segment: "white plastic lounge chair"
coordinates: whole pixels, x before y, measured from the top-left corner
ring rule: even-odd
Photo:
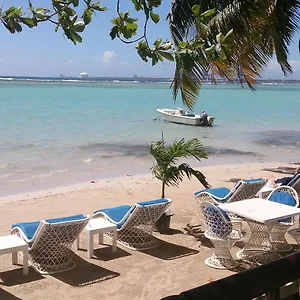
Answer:
[[[285,235],[288,229],[295,224],[294,218],[284,218],[286,219],[279,220],[274,226],[271,231],[270,237],[272,244],[274,248],[277,252],[284,252],[292,250],[292,245],[288,244],[285,238]],[[299,205],[299,201],[297,193],[292,187],[286,186],[279,186],[272,192],[270,194],[267,199],[268,201],[272,201],[284,204],[291,206],[298,207]]]
[[[87,224],[89,219],[89,216],[80,215],[70,216],[70,217],[51,219],[34,222],[19,223],[12,225],[11,234],[16,234],[25,240],[29,246],[29,262],[33,268],[42,274],[51,274],[71,270],[77,266],[71,257],[72,252],[70,247]]]
[[[241,229],[242,231],[242,223],[235,221],[231,221],[226,212],[214,205],[208,202],[201,203],[201,208],[203,215],[207,228],[204,234],[206,238],[210,239],[214,246],[214,251],[213,255],[205,260],[206,264],[211,267],[221,269],[229,269],[234,268],[239,264],[231,255],[230,251],[235,242],[241,238],[242,238]]]
[[[237,182],[232,190],[225,187],[207,189],[195,193],[195,197],[197,201],[204,202],[209,202],[217,205],[221,203],[229,202],[238,201],[246,199],[254,198],[255,196],[267,182],[267,179],[261,178],[256,179],[241,180]]]
[[[94,212],[93,218],[102,217],[117,225],[117,242],[126,247],[135,250],[149,249],[158,246],[158,241],[153,236],[153,226],[156,222],[171,204],[171,200],[162,198],[162,199],[139,202],[132,205],[125,205],[117,207],[98,210]],[[106,236],[111,237],[110,231]]]

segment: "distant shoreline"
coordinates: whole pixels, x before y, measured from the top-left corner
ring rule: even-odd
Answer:
[[[108,84],[106,83],[115,84],[140,84],[138,83],[147,84],[152,83],[159,84],[159,83],[163,84],[167,83],[170,84],[174,78],[143,77],[94,77],[82,78],[70,76],[56,77],[46,77],[24,76],[0,76],[0,81],[9,82],[21,81],[22,82],[52,82],[75,83],[101,83]],[[257,85],[300,85],[300,80],[271,79],[259,79],[255,81],[256,86]],[[232,81],[222,80],[217,80],[216,83],[217,84],[225,85],[240,84],[240,81],[236,80]],[[204,80],[204,85],[214,85],[208,80]]]

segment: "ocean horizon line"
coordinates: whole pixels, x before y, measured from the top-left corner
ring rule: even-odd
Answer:
[[[57,76],[12,76],[0,75],[0,82],[3,81],[7,82],[10,81],[35,82],[55,82],[78,83],[104,83],[125,84],[131,83],[135,84],[140,83],[171,83],[174,78],[168,77],[146,77],[134,75],[132,77],[128,76],[129,77],[94,76],[96,77],[91,76],[83,78],[74,76],[63,76],[65,75]],[[257,79],[254,84],[261,85],[300,85],[300,80],[294,79]],[[217,79],[215,84],[223,84],[227,85],[238,84],[241,82],[239,80],[235,80],[231,81],[223,79]],[[203,85],[215,85],[209,80],[203,80]],[[242,82],[243,84],[246,82]]]

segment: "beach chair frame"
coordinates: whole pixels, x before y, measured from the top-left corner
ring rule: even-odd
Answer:
[[[293,180],[289,182],[288,186],[289,186],[295,189],[297,193],[299,199],[300,195],[300,174],[298,174]]]
[[[209,190],[204,190],[195,195],[195,199],[201,204],[203,202],[209,202],[217,205],[221,203],[228,203],[241,200],[254,198],[256,194],[260,191],[267,181],[267,179],[263,178],[262,180],[258,181],[252,181],[248,182],[248,181],[241,180],[237,182],[233,189],[231,189],[225,197],[221,198],[216,196],[209,192]]]
[[[278,252],[285,252],[289,251],[293,249],[293,246],[288,243],[285,237],[285,235],[290,227],[294,225],[295,223],[295,219],[296,218],[292,217],[290,222],[283,222],[279,221],[275,223],[275,224],[272,228],[270,234],[270,238],[274,249]],[[289,186],[280,186],[275,189],[270,194],[266,200],[269,200],[272,195],[278,192],[282,192],[289,193],[295,200],[295,207],[299,207],[299,202],[298,195],[295,189]]]
[[[205,264],[213,268],[222,269],[230,269],[234,268],[238,266],[238,262],[232,256],[230,251],[236,241],[242,238],[242,223],[237,221],[233,221],[224,215],[218,207],[213,204],[209,202],[204,202],[200,205],[203,216],[204,221],[205,219],[206,229],[204,236],[209,239],[210,239],[214,246],[214,253],[210,257],[205,260]],[[210,207],[209,211],[206,210]]]
[[[158,246],[159,244],[158,240],[153,236],[153,227],[156,222],[162,215],[171,204],[171,199],[164,199],[168,201],[166,202],[147,205],[141,205],[137,203],[133,204],[130,209],[119,222],[116,222],[112,219],[104,212],[98,212],[93,215],[92,218],[103,218],[115,224],[119,227],[121,227],[117,229],[117,242],[121,245],[132,250],[142,250],[154,248]],[[108,238],[112,238],[114,232],[109,232],[105,234]]]
[[[89,221],[89,215],[85,219],[53,223],[49,223],[44,220],[41,221],[32,239],[28,239],[20,227],[16,227],[11,230],[11,234],[16,234],[29,244],[29,264],[37,271],[42,274],[52,274],[67,271],[75,268],[76,264],[72,258],[73,253],[71,249],[72,245]]]

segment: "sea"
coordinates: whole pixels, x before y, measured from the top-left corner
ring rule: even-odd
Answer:
[[[201,166],[250,162],[299,162],[300,132],[300,85],[281,83],[267,83],[255,85],[256,92],[237,84],[204,84],[193,112],[205,111],[216,118],[213,127],[197,127],[166,122],[156,111],[157,108],[186,108],[179,97],[174,103],[169,79],[154,79],[134,78],[130,79],[106,78],[89,79],[59,78],[0,77],[0,197],[20,193],[46,189],[84,182],[116,177],[150,173],[154,162],[148,151],[149,142],[161,140],[162,134],[168,144],[181,139],[199,138],[209,157],[201,161],[187,159],[190,166],[201,169]]]

